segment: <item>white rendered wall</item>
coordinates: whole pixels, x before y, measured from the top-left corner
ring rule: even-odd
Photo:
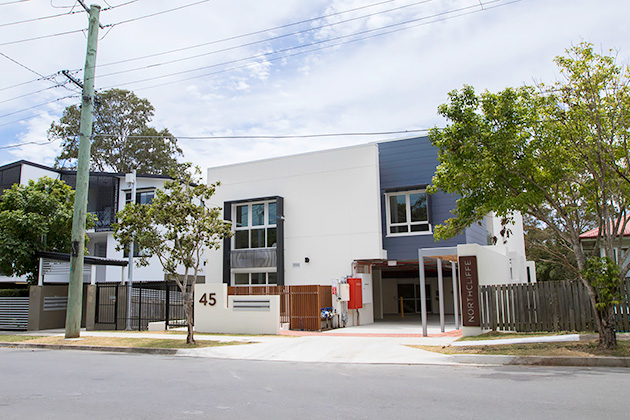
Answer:
[[[505,253],[505,247],[499,246],[481,246],[477,244],[466,244],[457,246],[457,251],[458,257],[467,256],[476,256],[477,263],[478,281],[479,286],[484,285],[504,284],[510,282],[510,264],[508,256]],[[462,327],[462,331],[464,336],[478,335],[484,332],[480,327]]]
[[[514,220],[508,227],[510,231],[510,237],[502,238],[500,232],[502,228],[499,218],[492,214],[486,216],[486,225],[489,234],[497,238],[496,249],[505,248],[501,252],[509,256],[511,267],[511,275],[505,283],[524,283],[528,281],[527,272],[528,263],[526,259],[524,236],[523,221],[522,216],[520,212],[514,212],[513,216]],[[531,280],[535,282],[535,277]]]
[[[140,267],[134,264],[133,277],[133,282],[160,281],[164,281],[164,271],[156,255],[149,258],[149,266]],[[162,189],[166,179],[160,178],[146,178],[138,176],[136,180],[136,190],[139,191],[151,188]],[[124,256],[124,250],[116,251],[116,242],[113,237],[113,233],[110,233],[107,242],[107,258],[126,260],[129,258]],[[124,175],[119,182],[119,190],[118,211],[124,210],[125,205],[126,192],[131,192],[131,187],[125,180]],[[107,279],[116,281],[121,278],[120,267],[107,267]]]
[[[59,179],[61,175],[57,172],[33,166],[26,164],[22,164],[21,169],[20,184],[27,184],[30,179],[35,181],[44,176],[47,176],[54,179]]]
[[[333,278],[341,278],[352,273],[351,263],[356,259],[380,258],[382,254],[381,225],[379,188],[378,151],[376,144],[358,146],[303,154],[208,169],[208,182],[222,181],[211,204],[223,207],[224,202],[271,196],[284,196],[285,285],[330,284]],[[222,249],[209,252],[208,266],[210,271],[208,282],[222,282]]]

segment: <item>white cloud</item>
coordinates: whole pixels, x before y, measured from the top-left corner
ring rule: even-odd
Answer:
[[[630,57],[630,35],[626,20],[630,4],[623,0],[596,2],[585,0],[524,0],[493,8],[486,4],[483,11],[435,22],[437,18],[415,22],[425,24],[386,35],[294,56],[303,49],[268,55],[250,62],[238,60],[265,52],[279,51],[303,43],[329,39],[479,4],[477,0],[433,1],[291,37],[215,52],[305,28],[319,27],[321,22],[274,30],[272,34],[258,34],[195,48],[186,48],[335,12],[372,4],[376,0],[273,0],[263,1],[243,0],[238,2],[216,1],[113,27],[99,42],[97,87],[117,86],[135,90],[139,96],[148,98],[156,109],[153,125],[160,129],[166,127],[176,136],[260,135],[294,135],[320,133],[384,131],[424,128],[444,123],[437,114],[437,106],[446,101],[448,92],[465,84],[494,91],[539,80],[552,82],[558,75],[552,59],[572,44],[585,40],[602,47],[619,49],[619,60],[626,63]],[[272,140],[180,140],[186,158],[203,167],[377,140],[367,137]],[[2,47],[3,53],[43,75],[84,66],[85,38],[81,33]],[[12,119],[0,117],[0,146],[18,141],[43,141],[50,122],[59,118],[63,104],[56,111],[45,107],[37,111],[49,114],[19,123],[2,125]],[[80,13],[31,25],[0,27],[0,42],[85,27],[86,17]],[[157,0],[104,11],[100,20],[107,25],[174,7],[171,1]],[[54,146],[25,146],[19,149],[0,149],[0,163],[25,157],[49,165],[57,152]],[[59,13],[57,9],[27,3],[4,7],[0,23]],[[68,94],[56,87],[48,93],[0,103],[0,116]],[[37,78],[33,73],[0,57],[3,67],[2,88]],[[326,19],[330,23],[418,2],[413,0],[400,0]],[[0,92],[6,99],[54,85],[46,81],[42,81]],[[114,65],[105,64],[168,50],[177,52]],[[107,76],[107,74],[139,67],[136,71]],[[141,82],[132,82],[168,75],[172,76]],[[175,61],[194,55],[202,55],[191,60]],[[112,6],[124,2],[107,0]]]

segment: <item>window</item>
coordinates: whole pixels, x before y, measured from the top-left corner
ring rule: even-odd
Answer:
[[[243,249],[276,248],[277,238],[276,217],[277,219],[276,205],[276,201],[265,201],[267,202],[245,203],[234,205],[235,222],[233,225],[235,230],[233,239],[234,249]]]
[[[388,193],[386,195],[387,235],[399,235],[422,234],[431,233],[431,227],[429,223],[428,214],[427,196],[425,190],[416,190],[412,191],[408,191]]]
[[[140,191],[136,192],[136,204],[150,204],[155,196],[155,190],[149,190],[147,191]],[[130,192],[126,192],[125,199],[125,203],[128,204],[131,202],[131,197],[132,193]]]
[[[277,272],[235,272],[234,277],[233,283],[235,286],[246,285],[277,285]]]

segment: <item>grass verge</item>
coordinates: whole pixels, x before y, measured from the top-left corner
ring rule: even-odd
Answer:
[[[532,332],[526,333],[514,332],[516,333],[506,332],[491,331],[480,335],[474,336],[461,337],[456,341],[478,341],[500,339],[514,338],[533,337],[554,336],[559,335],[576,334],[580,334],[574,331],[552,332]]]
[[[630,342],[626,341],[618,341],[618,348],[610,350],[599,349],[597,339],[589,341],[565,342],[533,343],[502,345],[468,346],[433,346],[413,345],[411,347],[443,354],[469,354],[492,355],[536,356],[562,356],[591,357],[599,356],[618,357],[630,357]]]
[[[227,342],[208,340],[197,340],[195,344],[190,345],[186,344],[185,340],[173,339],[144,338],[94,337],[85,337],[75,340],[66,340],[65,338],[56,336],[48,336],[44,337],[38,336],[10,335],[0,335],[0,342],[4,342],[15,343],[19,342],[43,344],[51,344],[73,346],[91,346],[141,348],[182,349],[199,348],[223,346],[238,345],[247,343],[231,341]]]

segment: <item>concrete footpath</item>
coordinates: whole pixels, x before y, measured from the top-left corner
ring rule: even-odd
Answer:
[[[409,347],[415,345],[440,346],[454,345],[459,346],[505,344],[522,342],[575,341],[580,339],[579,335],[568,335],[480,341],[476,342],[455,342],[462,334],[457,330],[444,333],[429,330],[429,337],[401,332],[368,330],[350,327],[321,333],[311,333],[289,331],[277,336],[214,335],[196,334],[195,340],[237,341],[245,345],[241,345],[188,349],[158,349],[86,346],[80,345],[80,339],[76,340],[73,346],[55,345],[42,345],[23,343],[0,344],[1,347],[64,349],[159,354],[169,354],[174,356],[268,361],[324,363],[403,364],[457,365],[504,365],[614,367],[630,367],[630,358],[602,357],[501,356],[477,355],[446,355]],[[81,336],[185,339],[185,335],[160,333],[113,331],[82,331]],[[64,336],[64,330],[42,331],[20,333],[25,335]]]

